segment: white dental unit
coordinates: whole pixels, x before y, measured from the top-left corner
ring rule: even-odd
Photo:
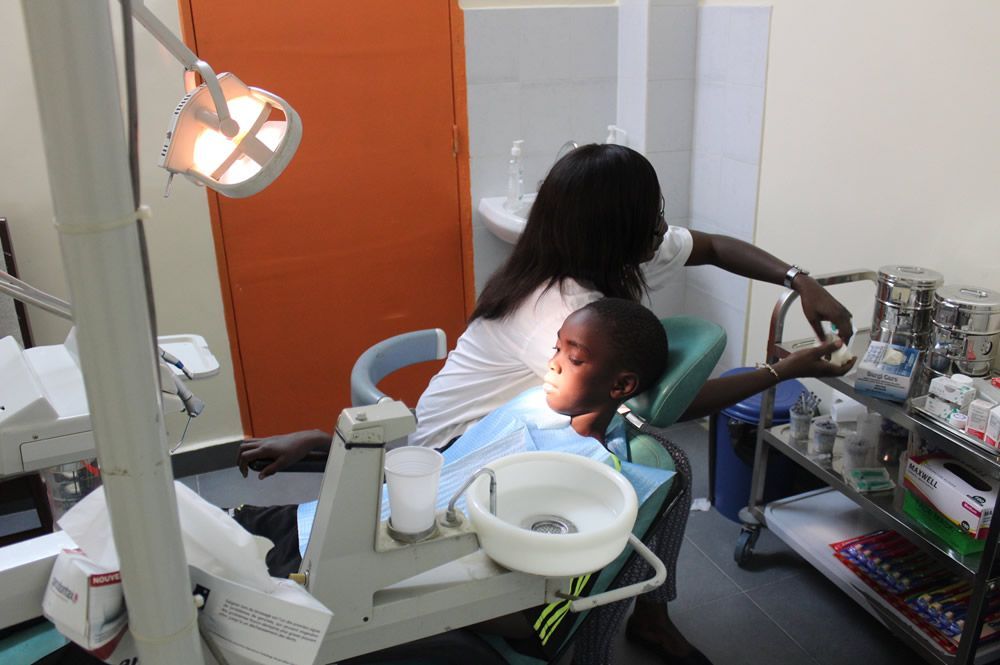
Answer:
[[[0,338],[0,437],[0,478],[44,469],[57,465],[96,458],[96,450],[74,328],[63,344],[22,349],[13,337]],[[178,336],[160,338],[161,347],[170,347],[173,357],[180,353],[189,359],[183,365],[193,377],[207,376],[218,371],[218,364],[199,336],[186,336],[194,342],[177,342]],[[160,380],[165,412],[185,410],[185,401],[179,396],[188,394],[178,378],[173,378],[181,371],[160,363]],[[210,362],[195,365],[197,358],[203,358]],[[184,346],[191,350],[186,354],[181,350]]]

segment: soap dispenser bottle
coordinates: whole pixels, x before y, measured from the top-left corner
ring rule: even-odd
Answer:
[[[520,208],[523,196],[523,175],[522,152],[523,140],[515,140],[512,145],[508,167],[507,195],[504,205],[505,210],[513,212]]]

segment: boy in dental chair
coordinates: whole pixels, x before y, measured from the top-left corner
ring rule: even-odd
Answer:
[[[621,404],[655,383],[666,367],[668,346],[665,330],[653,313],[641,305],[625,299],[605,298],[593,302],[569,315],[559,330],[543,386],[528,390],[479,421],[443,452],[445,461],[438,501],[443,504],[471,472],[500,457],[526,450],[557,450],[576,453],[615,465],[633,482],[641,501],[671,478],[673,472],[631,465],[618,459],[626,457],[625,423],[615,415]],[[265,536],[277,543],[266,559],[272,575],[283,576],[298,569],[311,526],[316,502],[300,506],[242,507],[233,512],[236,520],[253,533]],[[561,620],[566,614],[565,602],[489,622],[479,628],[502,635],[520,650],[542,657],[553,655],[545,647],[562,643],[561,634],[575,622]],[[657,601],[667,603],[674,577],[676,550],[665,556],[659,552],[668,570],[668,581]],[[589,575],[574,581],[584,596],[592,582]],[[389,509],[383,501],[383,520]]]

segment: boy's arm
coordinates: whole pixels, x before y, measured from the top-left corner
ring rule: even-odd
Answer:
[[[839,338],[819,346],[796,351],[772,366],[777,377],[766,366],[756,370],[710,380],[706,382],[680,420],[688,420],[713,414],[722,409],[737,403],[774,385],[780,381],[805,377],[840,376],[846,374],[855,364],[857,358],[852,358],[849,362],[838,366],[825,359],[844,343]]]
[[[248,471],[252,462],[260,460],[269,460],[269,464],[259,472],[258,477],[263,479],[301,460],[311,451],[329,452],[332,438],[330,434],[319,430],[308,430],[259,439],[251,439],[241,443],[237,462],[239,469],[245,479],[248,475]]]
[[[756,280],[782,285],[791,266],[756,246],[729,236],[692,231],[693,247],[686,265],[714,265],[735,274]],[[823,339],[822,321],[829,321],[837,327],[838,335],[847,343],[853,334],[850,312],[811,277],[802,272],[792,279],[791,286],[799,295],[805,316],[819,339]]]

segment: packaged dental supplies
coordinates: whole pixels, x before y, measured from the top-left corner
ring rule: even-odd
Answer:
[[[42,601],[42,612],[62,634],[100,659],[104,659],[112,653],[125,631],[127,623],[120,573],[103,567],[85,556],[81,550],[63,550],[56,558]]]
[[[854,386],[857,391],[875,397],[904,403],[907,398],[920,356],[918,349],[872,341],[862,359],[858,362]]]
[[[947,654],[955,654],[969,613],[969,602],[973,588],[968,580],[957,577],[895,532],[883,530],[831,544],[835,557],[866,586],[862,589],[870,601],[881,605],[881,609],[894,611],[898,618],[933,641]],[[1000,637],[1000,594],[994,591],[988,593],[983,611],[984,621],[980,636],[981,644]]]
[[[987,421],[987,426],[985,431],[984,440],[990,445],[996,447],[1000,446],[1000,406],[996,406],[990,411]]]
[[[856,468],[847,470],[844,476],[844,480],[851,486],[858,491],[864,493],[881,491],[893,489],[895,485],[886,469],[880,467],[878,468]]]
[[[976,399],[969,405],[968,416],[966,427],[966,434],[980,439],[984,439],[990,413],[997,405],[985,399]]]
[[[953,404],[957,410],[965,412],[971,402],[975,399],[977,392],[970,379],[964,381],[940,375],[932,380],[928,391],[930,396],[943,402]]]
[[[962,554],[981,552],[985,547],[985,540],[980,540],[972,537],[968,532],[954,524],[935,509],[919,499],[909,490],[904,489],[903,511],[934,534],[954,550]]]
[[[975,539],[985,539],[992,516],[992,507],[996,501],[999,481],[983,477],[967,466],[951,458],[938,454],[912,457],[908,460],[904,476],[904,486],[918,498],[933,508],[955,525]]]

